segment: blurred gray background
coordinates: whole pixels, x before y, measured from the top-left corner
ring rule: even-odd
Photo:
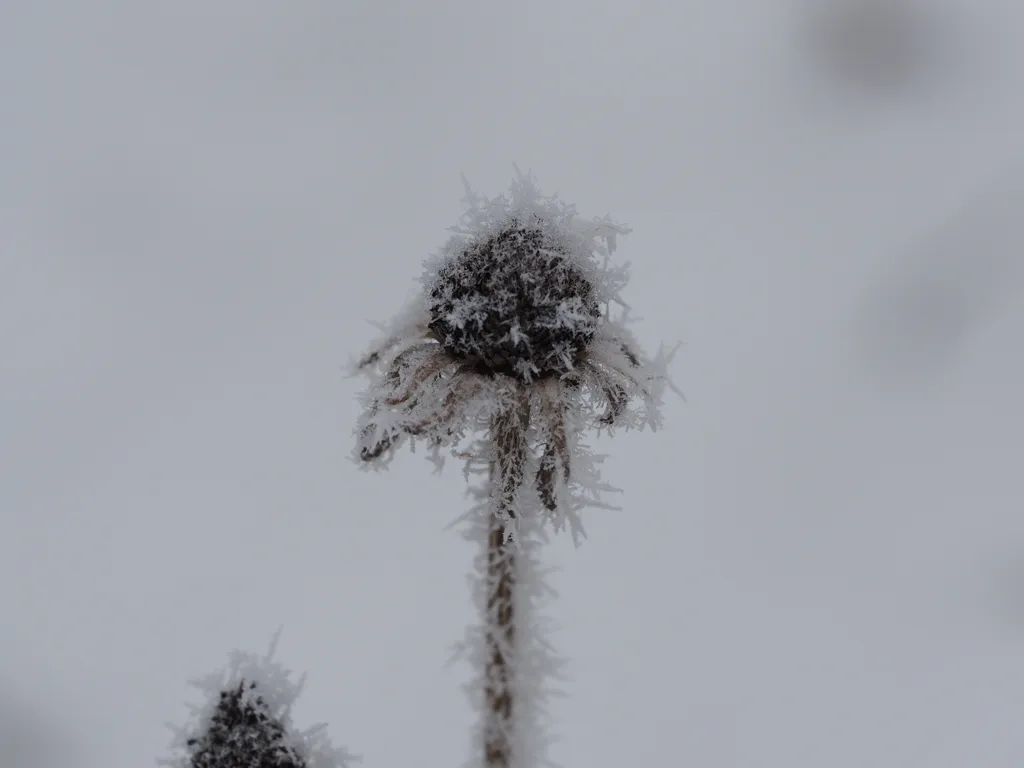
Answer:
[[[635,227],[618,252],[635,266],[629,293],[645,344],[684,339],[675,374],[690,403],[668,399],[665,431],[606,440],[608,480],[625,489],[622,513],[593,512],[583,548],[556,540],[558,646],[570,659],[569,697],[554,703],[560,741],[551,755],[568,768],[599,766],[990,768],[1024,765],[1024,519],[1020,486],[1024,230],[1024,9],[992,0],[763,0],[759,2],[415,2],[27,3],[0,3],[0,752],[2,768],[136,768],[166,754],[166,722],[184,720],[188,679],[220,667],[231,648],[262,650],[281,624],[280,660],[310,677],[295,714],[301,725],[326,720],[334,737],[377,766],[461,764],[471,715],[458,686],[467,671],[442,666],[472,613],[464,579],[473,550],[444,526],[465,507],[455,466],[438,479],[421,457],[400,455],[389,476],[359,473],[348,461],[358,386],[341,369],[413,290],[421,259],[442,243],[461,210],[461,172],[487,195],[504,191],[517,162],[587,215],[610,214]]]

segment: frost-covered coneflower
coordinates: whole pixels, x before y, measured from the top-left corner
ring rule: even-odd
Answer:
[[[475,507],[459,519],[470,521],[468,535],[482,544],[473,583],[484,623],[470,631],[466,648],[481,676],[471,691],[481,712],[475,765],[523,768],[540,764],[547,739],[543,719],[545,680],[559,670],[536,609],[546,593],[535,545],[544,540],[546,522],[558,531],[568,526],[577,542],[584,533],[579,513],[584,506],[602,506],[601,493],[612,489],[601,482],[596,458],[580,438],[589,429],[658,428],[669,353],[647,359],[628,327],[628,308],[619,293],[627,281],[627,268],[608,265],[618,236],[629,231],[605,218],[585,220],[559,198],[542,196],[529,175],[518,174],[507,194],[486,200],[467,187],[466,212],[450,239],[426,265],[420,295],[383,329],[384,335],[355,366],[374,377],[364,396],[365,411],[357,427],[357,461],[372,467],[385,465],[404,441],[423,443],[440,464],[443,448],[466,461],[466,472],[485,475]]]

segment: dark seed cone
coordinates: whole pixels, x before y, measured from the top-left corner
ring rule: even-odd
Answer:
[[[557,242],[539,226],[526,226],[515,220],[488,240],[474,243],[440,269],[429,293],[430,327],[451,357],[472,363],[481,374],[500,374],[529,379],[563,374],[572,369],[596,334],[601,312],[594,286],[580,268],[568,257],[565,244]],[[574,319],[565,323],[566,308]],[[451,319],[462,316],[461,324]]]
[[[190,765],[194,768],[306,768],[306,763],[285,740],[285,732],[280,722],[272,716],[262,697],[252,693],[257,683],[243,681],[234,690],[222,691],[207,730],[201,737],[191,739],[186,743],[191,754]]]

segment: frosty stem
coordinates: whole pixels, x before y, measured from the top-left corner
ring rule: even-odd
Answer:
[[[516,523],[515,497],[523,482],[527,455],[526,432],[529,425],[529,403],[522,402],[500,413],[492,420],[491,433],[495,454],[490,467],[492,513],[490,517],[487,541],[487,613],[485,629],[487,652],[485,687],[486,706],[484,736],[485,765],[497,768],[512,768],[513,707],[514,703],[515,629],[516,543],[506,538],[506,527]]]
[[[510,660],[508,656],[512,651],[515,637],[513,595],[515,580],[515,557],[504,541],[504,524],[496,518],[492,518],[488,539],[488,609],[492,617],[485,632],[488,651],[485,692],[487,707],[485,731],[485,765],[506,768],[511,766],[512,701]]]

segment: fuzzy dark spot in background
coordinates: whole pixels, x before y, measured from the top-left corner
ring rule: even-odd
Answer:
[[[868,291],[858,312],[857,331],[860,348],[873,372],[890,383],[900,381],[917,386],[958,364],[970,338],[996,316],[1004,303],[1019,297],[1024,269],[1024,225],[1020,213],[1024,208],[1024,174],[1015,170],[969,198],[964,205],[899,259]]]
[[[954,60],[952,32],[940,8],[913,0],[829,0],[815,5],[807,15],[805,33],[809,43],[810,58],[823,78],[851,93],[903,96],[912,91],[922,91],[940,84],[947,69]]]

